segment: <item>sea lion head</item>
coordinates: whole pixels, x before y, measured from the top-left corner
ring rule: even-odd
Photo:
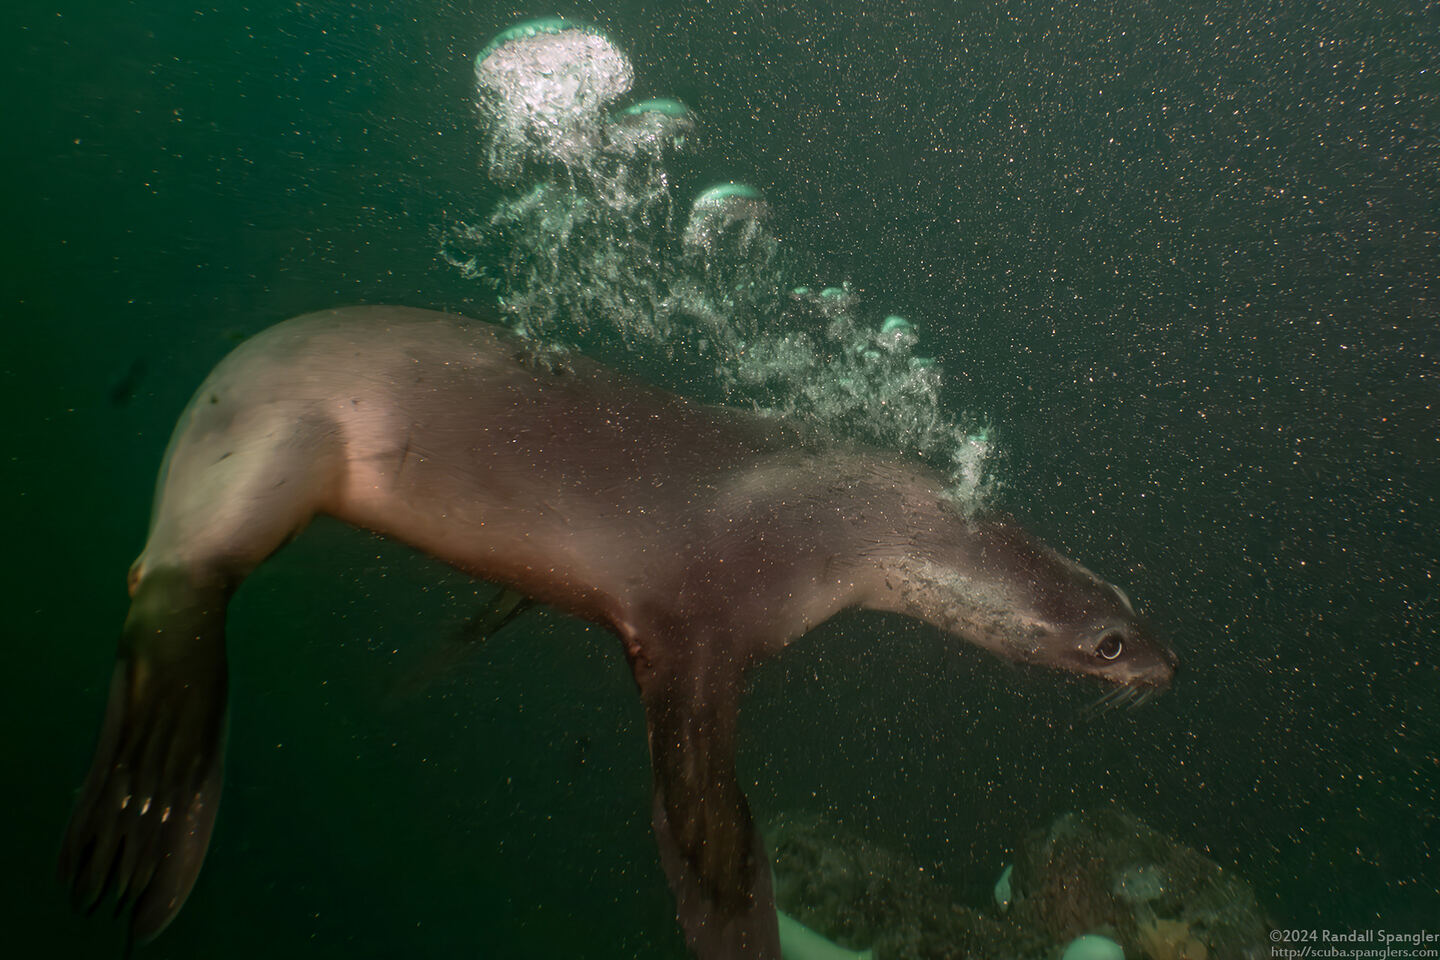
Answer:
[[[1004,532],[1010,555],[1001,550],[1001,563],[1013,562],[1022,578],[1019,591],[1029,612],[1024,625],[1032,631],[1031,639],[1014,645],[1024,660],[1096,677],[1135,691],[1168,689],[1179,661],[1172,649],[1151,632],[1124,591],[1014,526]]]
[[[1151,632],[1124,592],[1006,520],[957,520],[925,535],[903,567],[903,576],[892,583],[904,597],[903,608],[1008,660],[1042,665],[1099,678],[1117,686],[1117,696],[1127,699],[1169,688],[1178,662],[1173,650]]]

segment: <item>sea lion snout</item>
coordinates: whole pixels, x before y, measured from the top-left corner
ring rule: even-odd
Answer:
[[[1157,642],[1152,645],[1156,656],[1148,659],[1143,670],[1138,673],[1134,682],[1162,692],[1168,690],[1173,683],[1179,660],[1174,650],[1164,643]]]

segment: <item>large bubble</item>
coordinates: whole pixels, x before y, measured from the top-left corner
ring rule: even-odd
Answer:
[[[480,219],[451,225],[442,246],[442,254],[463,272],[492,286],[501,310],[520,333],[554,349],[578,346],[614,356],[617,349],[638,357],[650,376],[672,374],[671,385],[705,397],[804,420],[843,439],[892,448],[930,460],[950,472],[955,500],[965,510],[981,505],[994,485],[995,446],[984,422],[946,409],[942,368],[923,352],[923,326],[893,311],[876,310],[848,283],[819,284],[803,255],[782,244],[773,231],[773,210],[759,188],[738,182],[723,182],[695,194],[682,223],[677,223],[673,166],[694,147],[698,118],[674,98],[652,98],[619,108],[611,106],[635,81],[630,64],[616,46],[595,29],[557,19],[526,22],[499,35],[476,59],[477,88],[488,128],[491,177],[514,188]]]
[[[605,105],[628,92],[634,80],[633,68],[623,52],[597,29],[557,17],[523,22],[502,32],[478,54],[475,63],[476,90],[480,108],[488,121],[490,170],[492,178],[509,182],[522,175],[527,161],[554,162],[572,168],[584,165],[600,146]]]
[[[744,255],[760,235],[763,222],[770,212],[760,191],[746,184],[726,183],[709,188],[694,199],[682,240],[687,248],[708,256],[715,256],[722,244],[728,243],[735,252]]]
[[[631,159],[642,158],[660,160],[668,151],[686,149],[696,131],[697,123],[695,116],[683,103],[671,98],[655,98],[630,105],[612,115],[606,129],[606,150]]]

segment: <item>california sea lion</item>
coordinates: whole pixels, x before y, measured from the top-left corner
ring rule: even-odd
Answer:
[[[82,907],[113,894],[131,913],[132,937],[152,938],[175,916],[200,871],[220,795],[227,692],[224,628],[227,602],[244,577],[320,512],[407,542],[471,574],[610,627],[623,641],[645,707],[654,776],[653,823],[686,938],[699,958],[780,957],[768,862],[733,769],[737,705],[746,668],[847,606],[905,612],[1008,658],[1101,677],[1128,691],[1168,686],[1176,660],[1166,647],[1147,636],[1124,594],[1004,520],[968,518],[948,504],[939,475],[894,457],[819,442],[776,420],[690,402],[575,356],[554,364],[496,326],[438,313],[397,307],[359,307],[311,314],[281,324],[242,344],[211,373],[181,416],[160,471],[148,540],[129,573],[131,597],[97,752],[64,841],[60,867]]]

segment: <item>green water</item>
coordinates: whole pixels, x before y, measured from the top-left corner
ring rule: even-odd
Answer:
[[[1140,711],[1086,718],[1094,687],[1060,675],[1011,669],[896,617],[843,615],[759,671],[745,707],[742,776],[757,814],[823,809],[930,866],[978,906],[1019,838],[1067,809],[1115,802],[1242,874],[1278,926],[1416,930],[1440,918],[1440,670],[1437,666],[1440,409],[1440,7],[1400,3],[1145,4],[578,4],[558,10],[606,28],[637,64],[637,96],[678,96],[702,118],[702,146],[681,171],[677,191],[735,178],[764,190],[780,240],[804,249],[875,308],[912,317],[949,377],[954,408],[983,411],[997,428],[1003,507],[1131,593],[1180,651],[1184,671],[1171,694]],[[472,56],[519,17],[558,11],[487,4],[18,4],[0,11],[6,125],[0,400],[9,414],[0,487],[9,520],[4,578],[9,669],[0,672],[8,859],[0,886],[8,955],[91,957],[119,950],[119,926],[71,916],[51,861],[89,756],[125,600],[124,572],[143,541],[154,471],[175,416],[202,375],[241,337],[306,309],[360,301],[481,310],[487,295],[437,256],[444,226],[495,201],[474,123]],[[174,926],[140,957],[683,956],[649,831],[647,762],[638,702],[614,639],[552,612],[533,615],[493,641],[459,676],[406,681],[479,605],[471,583],[400,547],[321,522],[246,583],[231,614],[232,728],[225,802],[204,874]]]

